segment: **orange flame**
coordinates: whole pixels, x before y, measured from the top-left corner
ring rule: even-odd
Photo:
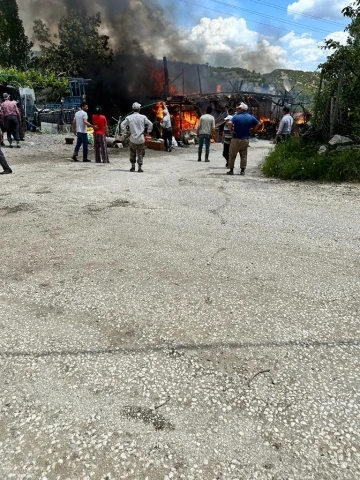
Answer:
[[[220,84],[219,83],[216,87],[216,91],[217,93],[221,93],[222,92],[222,88]]]
[[[175,138],[180,138],[182,130],[195,130],[199,119],[198,114],[194,111],[190,111],[180,112],[179,107],[174,105],[172,109],[171,105],[167,107],[169,109],[172,122],[173,134]],[[162,104],[163,103],[159,102],[153,107],[153,111],[159,123],[163,120],[163,109]]]

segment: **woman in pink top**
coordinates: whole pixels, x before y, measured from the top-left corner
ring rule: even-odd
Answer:
[[[94,137],[95,157],[96,163],[110,163],[109,160],[107,146],[106,138],[108,134],[108,126],[106,118],[102,113],[102,107],[98,105],[95,109],[96,114],[94,114],[92,118],[92,122],[95,128],[94,133]]]

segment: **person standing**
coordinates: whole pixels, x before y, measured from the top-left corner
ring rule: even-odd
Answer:
[[[290,114],[290,108],[286,106],[284,106],[282,110],[282,113],[283,117],[280,122],[278,130],[275,137],[275,143],[280,143],[278,142],[289,140],[291,136],[291,133],[294,120]]]
[[[172,151],[172,143],[173,133],[170,115],[165,103],[163,103],[163,119],[161,123],[160,124],[163,129],[163,135],[165,151],[170,152]]]
[[[77,137],[77,142],[75,148],[74,153],[72,157],[73,161],[78,161],[77,157],[81,146],[83,147],[83,162],[92,162],[88,158],[88,140],[87,127],[93,127],[93,125],[88,122],[88,115],[87,113],[88,109],[88,105],[84,100],[80,106],[80,111],[76,112],[75,116],[73,120],[72,126],[74,133]]]
[[[94,134],[94,138],[95,158],[96,163],[110,163],[109,160],[107,145],[106,137],[108,136],[108,124],[106,118],[102,113],[102,107],[98,105],[95,109],[96,114],[94,114],[92,118],[92,122],[95,128]]]
[[[0,165],[2,166],[3,170],[3,172],[0,172],[0,175],[5,174],[11,174],[13,173],[6,160],[4,153],[2,152],[1,145],[0,146]],[[3,135],[2,137],[2,133],[0,130],[0,144],[2,143]]]
[[[20,148],[20,137],[19,132],[21,120],[21,115],[16,103],[16,102],[10,100],[10,95],[4,92],[3,97],[4,101],[1,106],[2,122],[6,129],[7,134],[7,138],[9,143],[10,148],[12,148],[12,135],[16,142],[18,148]]]
[[[236,107],[237,113],[228,124],[233,136],[230,145],[228,168],[229,167],[228,175],[234,175],[234,166],[237,153],[240,153],[240,157],[241,161],[240,166],[241,168],[240,175],[245,175],[245,171],[247,164],[247,153],[249,145],[249,140],[251,129],[254,133],[261,128],[261,123],[253,116],[247,113],[248,107],[245,103],[241,102],[241,104]]]
[[[233,117],[234,110],[231,108],[228,109],[228,114],[225,118],[225,123],[223,132],[222,136],[223,150],[223,157],[225,158],[226,162],[226,163],[225,167],[228,168],[229,155],[230,145],[232,137],[232,133],[228,125],[228,123]]]
[[[204,142],[205,144],[205,162],[210,162],[209,157],[211,137],[215,135],[215,119],[211,114],[212,110],[212,106],[208,106],[206,110],[206,114],[205,114],[200,117],[197,129],[197,135],[199,139],[198,157],[198,161],[201,162],[202,153]]]
[[[123,131],[129,128],[130,134],[130,143],[129,147],[130,151],[131,172],[135,172],[136,160],[138,164],[138,172],[142,174],[143,159],[145,155],[145,134],[146,132],[150,133],[153,129],[153,125],[149,119],[144,115],[140,114],[141,104],[135,102],[132,106],[133,112],[131,115],[127,116],[121,124],[121,130]]]

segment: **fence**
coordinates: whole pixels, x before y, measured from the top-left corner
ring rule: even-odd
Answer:
[[[318,140],[325,142],[329,141],[332,136],[337,134],[347,136],[356,135],[358,130],[356,118],[356,114],[359,104],[356,97],[350,101],[343,88],[346,81],[346,76],[343,70],[341,70],[337,79],[327,82],[321,79],[319,89],[316,100],[315,111],[315,115],[312,124],[313,128],[309,135],[313,135]]]

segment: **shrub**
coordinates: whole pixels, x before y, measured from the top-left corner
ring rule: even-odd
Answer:
[[[305,180],[328,181],[338,182],[345,181],[360,181],[360,149],[354,149],[342,151],[331,151],[319,155],[318,150],[320,145],[316,143],[309,144],[304,142],[300,137],[294,137],[289,141],[278,144],[269,154],[266,158],[262,166],[262,170],[265,175],[279,178],[287,180]]]

